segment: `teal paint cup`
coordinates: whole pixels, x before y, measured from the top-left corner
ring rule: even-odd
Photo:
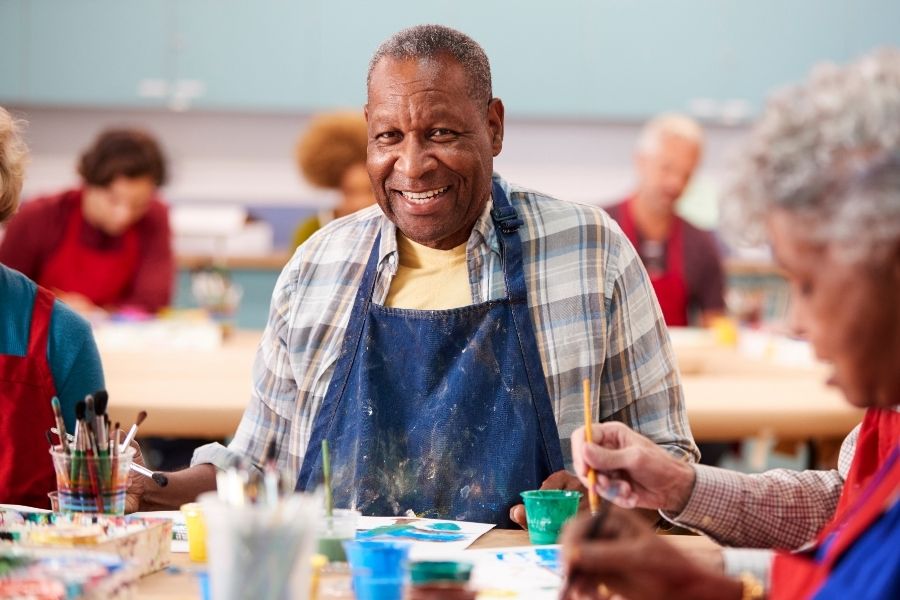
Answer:
[[[576,514],[579,502],[582,496],[581,492],[569,490],[537,490],[522,492],[528,524],[529,537],[532,544],[557,544],[559,534],[565,522]]]

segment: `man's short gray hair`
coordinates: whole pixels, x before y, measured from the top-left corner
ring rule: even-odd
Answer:
[[[880,251],[888,251],[900,241],[900,50],[886,48],[874,52],[847,66],[824,65],[816,68],[806,82],[786,89],[773,96],[753,129],[722,202],[722,224],[726,234],[739,239],[761,242],[765,214],[773,208],[788,210],[806,224],[801,232],[815,242],[838,245],[849,260],[871,260]]]
[[[384,58],[404,60],[409,59],[436,59],[443,55],[452,57],[462,66],[469,79],[469,94],[476,101],[486,105],[492,97],[491,73],[489,60],[482,47],[469,36],[459,31],[442,25],[424,24],[404,29],[396,33],[386,40],[378,47],[369,63],[367,79],[367,87],[370,83],[374,68]]]
[[[638,139],[637,150],[641,153],[651,153],[657,150],[662,135],[669,135],[681,138],[696,144],[699,149],[703,144],[703,131],[698,122],[688,116],[676,113],[663,113],[653,118],[645,124]]]

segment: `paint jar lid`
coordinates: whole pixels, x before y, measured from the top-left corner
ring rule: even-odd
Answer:
[[[452,561],[421,561],[417,562],[413,562],[410,566],[411,579],[413,584],[436,582],[468,582],[473,568],[472,563]]]
[[[461,582],[438,582],[436,583],[429,583],[412,586],[409,596],[410,600],[475,600],[477,593],[475,590],[467,588],[465,583]]]

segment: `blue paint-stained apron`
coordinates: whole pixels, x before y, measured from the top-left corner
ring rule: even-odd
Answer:
[[[561,448],[527,304],[521,244],[517,230],[521,223],[501,187],[494,181],[492,217],[500,242],[507,298],[449,310],[415,310],[384,307],[371,302],[376,277],[380,237],[376,239],[358,292],[333,377],[317,416],[297,484],[298,490],[312,489],[321,482],[321,441],[327,439],[330,445],[335,506],[354,507],[367,515],[405,515],[410,508],[418,516],[494,523],[510,527],[509,507],[520,502],[519,492],[538,488],[550,474],[563,468]]]

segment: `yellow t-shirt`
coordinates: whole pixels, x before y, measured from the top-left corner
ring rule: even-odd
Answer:
[[[465,243],[449,250],[438,250],[421,245],[410,240],[398,232],[397,236],[399,259],[399,265],[396,274],[392,280],[385,303],[388,307],[425,310],[440,310],[472,305],[472,296],[467,267]]]

